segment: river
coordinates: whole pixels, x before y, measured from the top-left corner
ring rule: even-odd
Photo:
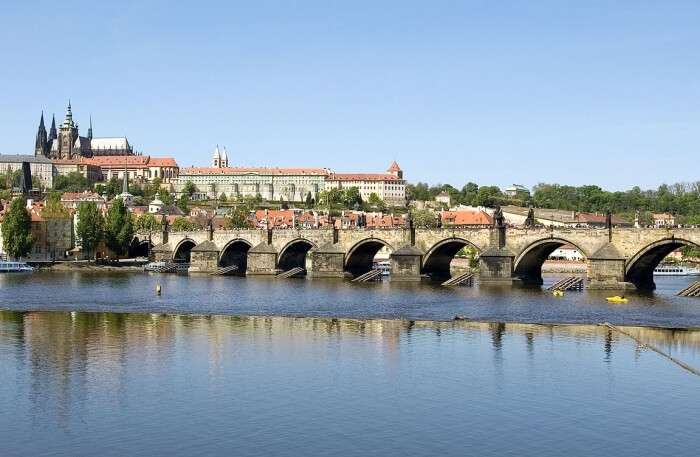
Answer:
[[[699,378],[622,334],[600,326],[586,326],[307,318],[0,311],[0,447],[3,456],[152,456],[156,455],[317,456],[340,455],[483,456],[696,455],[698,442]],[[630,328],[626,330],[695,366],[700,362],[700,331]]]
[[[657,290],[652,292],[628,292],[629,302],[624,304],[610,304],[604,299],[615,292],[607,291],[567,292],[564,297],[555,297],[540,288],[504,287],[443,287],[426,284],[406,284],[383,282],[360,284],[337,280],[322,280],[222,277],[203,275],[164,275],[141,273],[38,272],[30,275],[8,274],[0,275],[0,308],[14,310],[43,310],[252,315],[407,319],[412,320],[451,320],[456,314],[477,321],[544,323],[608,323],[676,328],[700,327],[700,299],[674,296],[691,281],[691,277],[658,277]],[[161,284],[162,296],[155,295],[156,284]],[[551,284],[557,277],[548,275],[545,280]]]
[[[157,455],[314,456],[340,455],[483,456],[693,455],[697,452],[700,394],[700,377],[646,346],[639,346],[632,336],[692,367],[700,368],[700,328],[700,300],[673,295],[688,283],[688,278],[660,278],[655,292],[630,294],[630,303],[611,306],[603,299],[609,292],[569,292],[559,299],[539,288],[445,287],[383,283],[351,284],[346,282],[113,273],[39,272],[29,275],[0,275],[0,384],[0,454],[4,456],[152,456]],[[606,321],[625,326],[620,331],[594,324]],[[471,321],[452,321],[457,314],[469,317]]]

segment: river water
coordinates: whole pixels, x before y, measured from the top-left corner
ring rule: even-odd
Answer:
[[[601,326],[549,325],[309,318],[210,316],[114,313],[0,311],[0,452],[2,456],[76,456],[232,455],[239,456],[435,456],[482,456],[697,455],[700,394],[700,379],[652,351],[638,347],[630,337]],[[700,362],[700,331],[630,328],[626,331],[697,367]]]
[[[159,455],[314,456],[340,455],[481,456],[696,455],[700,440],[700,377],[618,331],[592,323],[607,321],[625,326],[623,330],[694,368],[700,368],[700,329],[700,300],[674,296],[689,280],[682,278],[660,279],[655,293],[631,294],[627,305],[609,305],[603,298],[611,292],[570,292],[560,299],[539,289],[470,287],[448,288],[420,285],[166,275],[40,272],[30,275],[0,275],[0,349],[0,456],[154,456]],[[467,316],[474,321],[451,321],[455,314]],[[162,296],[155,295],[156,284],[162,285]]]
[[[635,325],[677,328],[700,327],[700,299],[674,296],[693,279],[686,277],[657,277],[657,290],[653,292],[628,292],[629,302],[625,304],[610,304],[604,298],[618,292],[608,291],[567,292],[564,297],[555,297],[540,288],[498,287],[447,287],[384,282],[359,284],[336,280],[277,280],[269,278],[166,275],[135,273],[38,272],[30,275],[0,275],[0,308],[15,310],[44,310],[257,315],[444,320],[451,320],[456,314],[478,321],[545,323],[594,323],[609,322],[622,325]],[[162,296],[156,296],[155,290],[157,283],[162,286]],[[549,275],[545,280],[551,284],[557,277]]]

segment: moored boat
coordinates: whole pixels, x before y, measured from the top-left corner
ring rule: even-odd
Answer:
[[[10,261],[0,261],[0,273],[23,272],[30,272],[34,270],[34,268],[24,262]]]
[[[654,269],[653,274],[656,276],[695,276],[700,275],[700,269],[696,268],[689,267],[681,265],[675,265],[661,264]]]

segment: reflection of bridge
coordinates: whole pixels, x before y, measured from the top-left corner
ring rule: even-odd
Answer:
[[[479,253],[480,282],[521,280],[532,283],[542,283],[541,268],[546,258],[558,247],[566,243],[576,246],[585,257],[588,265],[588,288],[617,288],[632,284],[640,288],[654,288],[652,270],[669,253],[684,245],[700,246],[700,229],[669,229],[615,228],[611,229],[569,228],[468,228],[449,227],[432,229],[415,228],[334,230],[330,229],[239,230],[156,233],[152,238],[154,260],[172,260],[191,263],[190,272],[213,272],[220,268],[238,265],[238,271],[251,275],[273,274],[299,267],[305,268],[311,277],[355,277],[368,271],[377,252],[385,245],[391,252],[391,280],[413,281],[428,277],[438,280],[450,278],[450,261],[465,246],[471,246]]]

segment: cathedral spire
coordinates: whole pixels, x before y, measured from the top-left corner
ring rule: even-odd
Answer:
[[[46,155],[48,151],[47,145],[48,145],[47,133],[45,127],[43,112],[42,110],[40,121],[36,137],[35,146],[35,155]]]
[[[69,99],[65,118],[63,125],[64,126],[69,127],[73,127],[72,109],[70,100]]]
[[[49,138],[48,136],[49,143],[55,139],[57,138],[57,132],[55,120],[55,116],[56,115],[52,114],[52,120],[51,127],[49,133]]]
[[[91,115],[90,116],[89,121],[89,126],[88,133],[87,135],[88,139],[92,140],[93,136],[93,131]]]

